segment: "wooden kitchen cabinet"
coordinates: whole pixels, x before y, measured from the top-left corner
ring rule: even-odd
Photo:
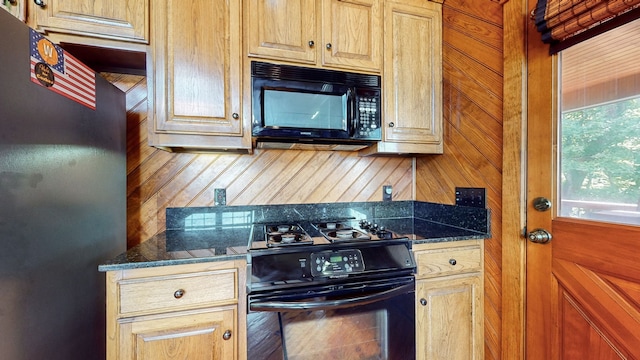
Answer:
[[[7,11],[15,17],[25,22],[26,16],[26,0],[0,0],[0,8]]]
[[[224,150],[251,150],[250,117],[242,114],[242,45],[241,2],[221,0],[200,0],[185,2],[163,0],[154,2],[153,13],[154,24],[152,30],[151,50],[147,67],[149,85],[149,106],[151,118],[149,122],[149,144],[170,150],[191,149]]]
[[[417,263],[416,286],[416,359],[484,359],[484,334],[483,247],[482,240],[469,240],[442,243],[414,245],[414,255]]]
[[[243,293],[246,263],[241,260],[133,269],[107,272],[107,360],[152,359],[156,360],[182,358],[189,359],[246,359],[246,301]]]
[[[28,2],[28,19],[27,24],[37,30],[46,33],[60,33],[86,36],[138,43],[149,43],[149,14],[150,0],[97,0],[93,1],[81,0],[38,0],[41,5],[32,0]]]
[[[429,1],[404,0],[400,1],[386,1],[384,9],[384,67],[382,75],[383,83],[383,140],[372,147],[360,151],[360,155],[389,154],[441,154],[443,150],[442,49],[442,5]]]
[[[247,21],[248,56],[253,57],[295,62],[322,67],[340,68],[350,70],[380,73],[382,61],[382,8],[383,0],[272,0],[247,0],[245,14],[251,21]]]

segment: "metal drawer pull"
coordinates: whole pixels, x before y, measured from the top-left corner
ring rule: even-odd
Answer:
[[[423,298],[420,299],[420,304],[424,306],[428,305],[427,304],[427,300]]]
[[[185,293],[185,290],[181,289],[179,289],[174,292],[174,298],[178,299],[182,298]]]
[[[229,340],[231,338],[232,334],[231,330],[226,330],[223,335],[223,339],[225,340]]]
[[[456,259],[453,259],[453,258],[449,260],[450,265],[455,266],[457,263]]]

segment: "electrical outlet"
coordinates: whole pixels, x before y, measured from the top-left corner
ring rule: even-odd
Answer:
[[[218,188],[214,189],[214,205],[217,206],[222,206],[226,205],[226,189],[222,188]]]
[[[384,185],[382,189],[382,197],[383,201],[391,201],[392,199],[392,194],[393,192],[392,185]]]
[[[486,207],[486,188],[469,188],[455,187],[456,205],[462,206],[466,206],[482,208]]]

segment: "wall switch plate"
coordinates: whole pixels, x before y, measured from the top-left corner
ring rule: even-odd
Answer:
[[[226,205],[226,189],[222,188],[218,188],[214,189],[214,205],[217,206],[221,206]]]
[[[486,188],[471,188],[455,187],[456,205],[462,206],[466,206],[482,208],[486,208]]]
[[[382,197],[383,201],[391,201],[392,199],[392,194],[393,192],[392,185],[384,185],[382,189]]]

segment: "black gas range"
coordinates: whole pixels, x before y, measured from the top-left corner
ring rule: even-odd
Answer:
[[[324,307],[352,306],[354,302],[386,296],[391,296],[400,291],[412,291],[414,287],[415,262],[411,253],[411,240],[379,224],[364,220],[348,219],[337,220],[278,222],[254,225],[252,237],[248,250],[248,300],[249,310],[275,311]]]

